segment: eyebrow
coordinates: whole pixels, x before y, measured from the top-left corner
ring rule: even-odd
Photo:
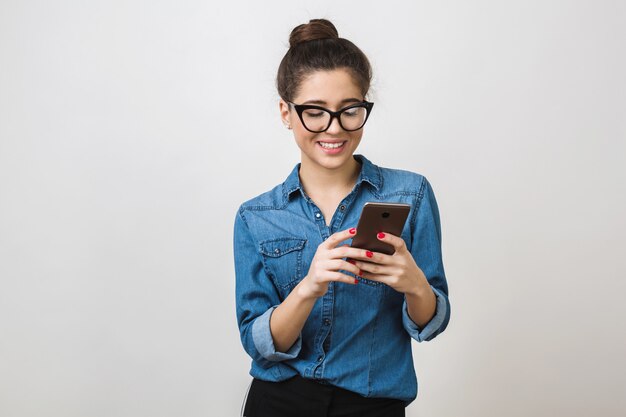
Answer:
[[[313,99],[315,100],[308,100],[302,103],[303,104],[312,104],[325,105],[328,103],[327,102],[323,100],[319,100]],[[356,98],[348,98],[341,101],[340,104],[357,102],[359,103],[363,101],[363,100]]]

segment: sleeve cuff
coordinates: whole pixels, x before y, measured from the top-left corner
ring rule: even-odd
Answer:
[[[275,348],[270,328],[270,317],[277,305],[269,309],[262,315],[256,318],[252,326],[252,336],[255,347],[262,357],[270,361],[282,361],[296,358],[301,350],[301,343],[302,345],[301,334],[298,338],[291,348],[286,352],[277,352]]]
[[[436,296],[436,312],[434,316],[426,325],[423,329],[413,322],[408,313],[406,301],[403,302],[402,313],[403,326],[412,338],[419,342],[421,342],[429,340],[437,330],[441,327],[445,320],[447,307],[445,297],[441,292],[431,285],[432,288]]]

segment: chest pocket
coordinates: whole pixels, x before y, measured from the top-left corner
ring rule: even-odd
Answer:
[[[260,251],[263,256],[263,260],[266,273],[270,276],[274,283],[281,291],[284,294],[296,285],[303,277],[303,267],[302,252],[307,240],[305,239],[287,237],[262,241],[260,244]]]

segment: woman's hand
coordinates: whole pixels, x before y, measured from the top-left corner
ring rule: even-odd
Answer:
[[[409,316],[413,322],[423,329],[436,313],[436,296],[429,284],[424,273],[417,265],[412,255],[408,250],[403,239],[388,233],[379,233],[377,236],[379,240],[391,244],[395,249],[395,253],[391,255],[366,251],[366,262],[362,258],[354,264],[362,270],[360,275],[365,278],[384,283],[399,292],[404,293]]]
[[[347,245],[336,247],[339,243],[353,237],[356,233],[356,228],[350,229],[336,232],[319,245],[311,263],[307,274],[297,287],[300,296],[308,299],[321,297],[327,292],[329,282],[334,281],[348,283],[353,285],[358,282],[355,278],[338,271],[343,270],[351,272],[358,276],[360,268],[341,258],[351,257],[361,255],[364,251],[359,249],[351,248]]]
[[[395,249],[395,253],[391,255],[375,252],[366,251],[366,259],[361,258],[354,265],[362,270],[359,276],[375,281],[381,282],[404,294],[417,295],[430,291],[430,286],[423,272],[417,265],[412,255],[409,251],[403,239],[397,236],[386,233],[379,233],[377,236],[380,241],[391,244]]]

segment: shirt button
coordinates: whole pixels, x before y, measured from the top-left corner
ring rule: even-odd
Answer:
[[[340,208],[341,211],[344,211],[346,207],[345,205],[341,205]]]
[[[275,254],[279,255],[280,253],[280,249],[276,248],[274,251]]]
[[[323,356],[320,356],[317,358],[317,362],[321,362],[323,360]]]
[[[321,215],[319,212],[315,214],[315,217],[319,219],[321,216]]]
[[[330,325],[330,320],[328,319],[324,319],[324,325],[328,325],[326,326]]]

